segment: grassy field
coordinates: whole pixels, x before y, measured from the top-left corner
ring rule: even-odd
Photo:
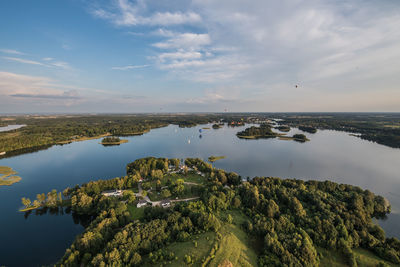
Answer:
[[[384,262],[390,266],[398,266],[382,259],[375,255],[371,252],[367,250],[360,248],[358,248],[353,250],[354,251],[356,255],[356,259],[359,266],[371,267],[378,266],[376,265],[380,262]]]
[[[128,205],[128,210],[131,216],[134,220],[139,220],[143,219],[144,215],[144,208],[137,208],[136,205]]]
[[[159,201],[163,199],[163,198],[159,192],[158,192],[154,190],[155,191],[148,192],[148,197],[149,197],[151,201]]]
[[[231,224],[226,223],[220,231],[222,235],[222,240],[220,241],[219,248],[216,253],[214,258],[211,260],[207,266],[213,267],[217,267],[222,263],[227,260],[234,266],[257,266],[257,254],[253,248],[254,244],[248,237],[246,233],[239,227],[246,219],[245,215],[238,211],[229,211],[229,213],[233,218],[233,223]]]
[[[173,260],[169,262],[161,262],[154,264],[149,261],[149,259],[145,259],[143,266],[147,267],[154,266],[164,266],[173,267],[188,266],[184,261],[186,255],[190,255],[194,262],[191,266],[196,267],[200,267],[202,264],[202,260],[208,256],[209,252],[215,241],[216,234],[213,232],[208,232],[193,236],[193,240],[182,242],[176,242],[166,246],[163,250],[174,253],[177,259]],[[197,247],[195,244],[196,241]]]
[[[178,179],[182,179],[185,181],[183,182],[195,183],[201,185],[205,184],[207,182],[207,178],[204,177],[195,173],[188,173],[187,175],[175,173],[170,173],[172,174],[166,174],[161,180],[161,186],[165,186],[167,185],[167,181],[170,180],[174,182],[178,180]],[[156,181],[154,180],[152,181],[150,181],[151,186],[154,190],[156,187]]]
[[[21,177],[17,176],[14,175],[18,173],[17,172],[11,168],[6,166],[0,166],[0,186],[3,185],[11,185],[20,181],[21,179]]]
[[[390,266],[398,266],[380,258],[369,251],[361,248],[358,248],[353,250],[355,254],[356,259],[358,266],[363,267],[374,267],[378,265],[378,263],[383,262]],[[348,266],[342,254],[336,251],[328,250],[321,248],[317,248],[318,252],[322,255],[320,262],[320,266],[344,267]]]
[[[253,244],[244,231],[240,228],[240,224],[246,220],[245,215],[238,211],[229,211],[229,213],[220,214],[222,219],[230,213],[233,218],[233,224],[224,223],[220,231],[222,237],[219,241],[216,233],[210,232],[194,235],[190,241],[182,242],[175,242],[163,248],[163,251],[169,252],[173,252],[176,260],[153,263],[147,258],[144,259],[144,263],[142,266],[148,267],[153,266],[166,266],[171,267],[186,266],[201,267],[204,261],[210,254],[214,247],[214,245],[218,243],[218,249],[205,266],[209,266],[216,267],[225,261],[229,261],[235,266],[257,266],[257,255],[253,248],[252,249]],[[184,262],[186,254],[192,258],[192,264],[188,265]]]
[[[196,183],[201,185],[206,183],[207,182],[207,178],[204,177],[195,173],[189,173],[186,175],[182,174],[178,174],[172,173],[174,174],[169,174],[165,175],[162,182],[166,182],[169,179],[173,180],[171,181],[175,181],[178,179],[183,179],[185,182]]]
[[[192,187],[198,186],[199,185],[188,184],[184,184],[184,189],[183,193],[178,196],[178,199],[183,199],[187,198],[198,197],[199,195],[194,190],[192,193]],[[151,201],[159,201],[164,199],[160,193],[155,190],[151,190],[153,191],[148,192],[148,197],[149,197]],[[171,196],[170,199],[175,199],[176,196]]]

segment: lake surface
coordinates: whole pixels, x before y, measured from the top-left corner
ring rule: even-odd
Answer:
[[[0,127],[0,132],[4,132],[17,129],[21,128],[27,125],[7,125],[9,126]]]
[[[100,140],[77,142],[62,146],[56,146],[37,152],[0,160],[0,166],[9,166],[18,172],[22,179],[19,183],[9,186],[0,186],[0,266],[39,266],[56,262],[70,245],[78,233],[82,232],[84,228],[70,214],[58,215],[45,214],[40,216],[33,213],[26,218],[18,210],[21,205],[21,197],[28,197],[34,199],[37,193],[46,193],[54,188],[60,191],[69,186],[101,178],[111,178],[125,175],[126,164],[140,158],[149,156],[175,158],[197,157],[205,159],[212,155],[223,155],[227,158],[215,162],[213,166],[236,172],[244,178],[258,176],[323,180],[330,180],[359,186],[386,197],[392,203],[392,213],[387,220],[379,222],[389,236],[400,237],[400,160],[400,149],[394,149],[363,140],[343,132],[331,131],[319,131],[315,134],[304,133],[312,141],[304,143],[274,139],[244,140],[238,138],[234,135],[248,126],[243,127],[202,130],[201,137],[199,131],[204,125],[191,128],[181,128],[172,125],[167,127],[153,130],[142,136],[127,137],[130,143],[105,147],[99,144]],[[290,135],[301,131],[291,130]]]

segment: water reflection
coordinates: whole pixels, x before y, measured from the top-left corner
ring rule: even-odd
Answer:
[[[28,219],[30,215],[37,216],[49,215],[56,216],[62,216],[66,214],[71,215],[74,223],[80,225],[85,228],[88,227],[91,222],[94,218],[93,216],[85,215],[81,215],[76,213],[72,211],[70,207],[42,207],[44,208],[40,208],[33,210],[25,211],[23,216],[26,220]]]

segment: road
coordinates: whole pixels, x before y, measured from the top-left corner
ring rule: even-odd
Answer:
[[[139,192],[135,195],[141,197],[149,203],[151,203],[153,207],[154,206],[160,206],[161,201],[151,201],[149,197],[146,195],[147,196],[142,196],[143,189],[142,188],[141,183],[138,183],[138,188]],[[177,199],[171,200],[171,203],[187,201],[196,200],[194,199],[199,199],[199,197],[191,197],[193,198]],[[189,181],[188,183],[184,182],[187,184],[190,184],[199,185],[195,183],[190,183]]]

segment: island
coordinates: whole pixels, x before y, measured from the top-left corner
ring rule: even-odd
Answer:
[[[226,158],[226,156],[212,156],[208,157],[208,159],[209,162],[214,162],[218,160]]]
[[[304,125],[300,126],[299,127],[298,126],[299,130],[310,133],[314,133],[313,134],[317,132],[317,129],[311,126],[302,126]]]
[[[105,146],[108,146],[119,145],[123,143],[127,143],[129,141],[125,139],[120,139],[119,137],[115,137],[109,136],[111,137],[107,137],[103,138],[101,144]]]
[[[249,139],[268,138],[274,138],[278,136],[279,136],[279,134],[272,131],[271,126],[267,124],[262,124],[258,127],[254,126],[247,128],[243,131],[237,133],[238,138]]]
[[[6,166],[0,166],[0,186],[5,185],[11,185],[20,181],[21,179],[21,177],[14,175],[18,173],[17,172],[11,168]]]
[[[309,141],[309,139],[303,134],[294,134],[292,137],[288,136],[280,136],[279,139],[282,140],[292,140],[303,143]]]
[[[400,264],[400,240],[386,236],[384,230],[372,220],[382,218],[391,211],[387,199],[355,186],[327,181],[321,181],[257,177],[245,180],[238,174],[215,168],[210,164],[196,158],[189,158],[185,160],[149,157],[137,160],[127,165],[125,176],[111,179],[93,181],[65,189],[62,194],[54,190],[46,195],[39,194],[35,204],[54,209],[65,207],[77,215],[82,215],[92,219],[83,232],[77,236],[71,245],[55,265],[60,266],[269,266],[395,266]],[[23,199],[27,203],[31,204],[29,199]]]
[[[280,125],[282,126],[278,126],[274,128],[277,129],[282,132],[289,132],[291,128],[290,127],[285,125]]]

